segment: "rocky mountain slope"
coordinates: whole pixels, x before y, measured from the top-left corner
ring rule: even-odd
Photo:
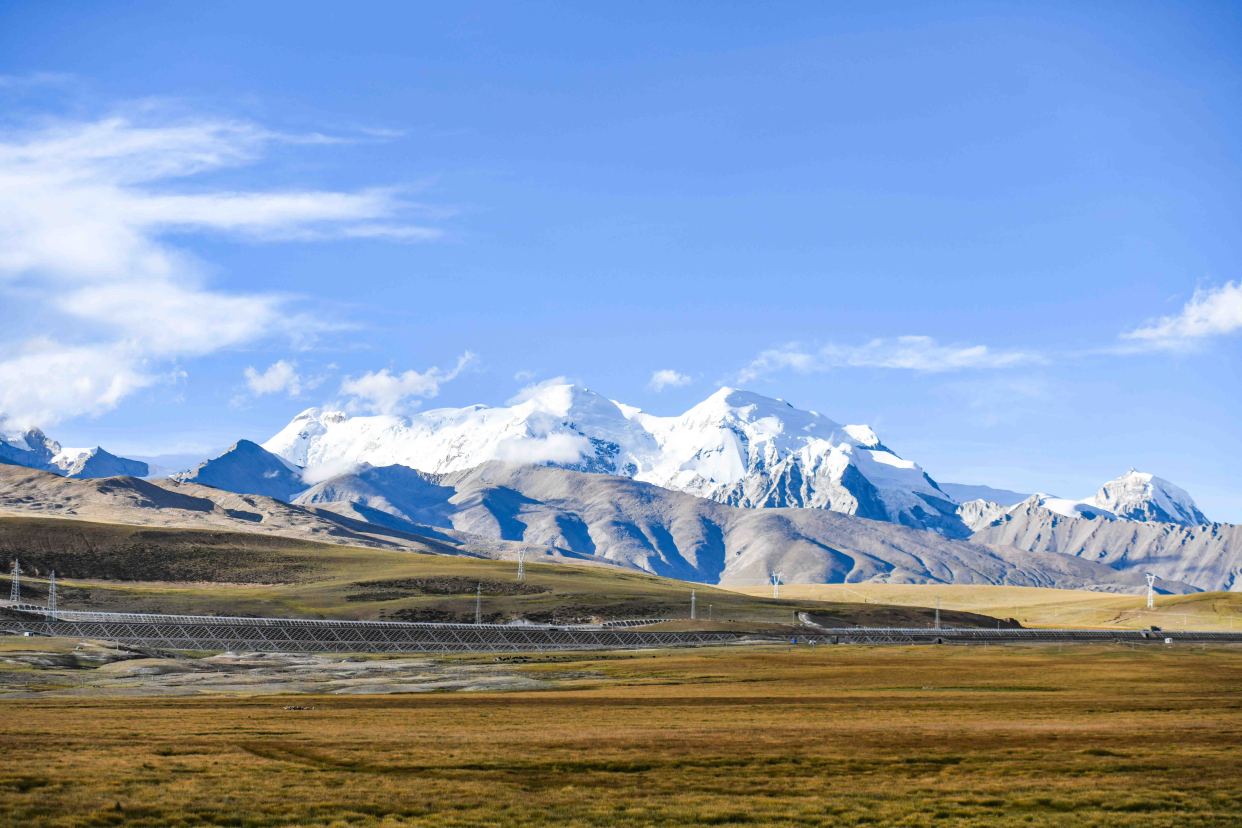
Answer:
[[[709,583],[764,584],[774,570],[790,583],[881,581],[896,583],[974,583],[1084,587],[1123,591],[1140,589],[1142,577],[1066,556],[1019,552],[949,539],[934,533],[817,509],[782,508],[754,509],[734,507],[618,476],[589,474],[549,467],[493,462],[462,471],[433,476],[399,466],[369,468],[325,480],[300,495],[295,502],[399,527],[445,527],[473,535],[551,547],[586,556],[601,558],[661,575]],[[1171,592],[1189,588],[1169,585]]]
[[[410,532],[355,520],[337,513],[291,505],[269,497],[238,494],[203,485],[123,477],[83,480],[68,479],[38,470],[11,465],[0,465],[0,516],[38,516],[168,528],[209,529],[282,536],[331,543],[490,557],[514,557],[518,545],[488,541],[484,538],[463,538],[451,532]],[[540,554],[556,551],[539,549]]]
[[[980,527],[971,537],[981,543],[1014,547],[1028,551],[1057,553],[1107,565],[1115,569],[1134,573],[1153,572],[1163,579],[1182,581],[1204,590],[1242,590],[1242,526],[1226,524],[1199,524],[1187,526],[1175,523],[1103,518],[1072,517],[1047,508],[1038,496],[1034,496]]]
[[[172,475],[171,480],[184,483],[195,483],[233,492],[262,495],[285,501],[289,501],[307,486],[301,478],[301,470],[249,440],[240,440],[220,456],[202,462],[195,469]]]
[[[918,465],[895,454],[867,426],[839,424],[814,411],[801,411],[787,402],[725,387],[680,416],[659,417],[608,399],[575,384],[542,385],[509,406],[432,410],[408,417],[386,416],[352,417],[338,411],[307,409],[262,446],[297,467],[314,471],[367,464],[378,467],[397,464],[432,473],[457,472],[496,460],[616,475],[742,507],[797,507],[838,512],[937,531],[952,538],[969,534],[955,513],[957,504]]]
[[[620,477],[493,462],[471,470],[435,476],[400,467],[364,470],[318,483],[292,504],[257,495],[239,495],[193,483],[153,482],[124,477],[81,481],[14,466],[0,467],[0,515],[55,517],[147,526],[252,532],[333,543],[512,559],[521,548],[533,559],[564,559],[615,566],[708,583],[763,584],[774,569],[788,582],[880,581],[898,583],[971,583],[1082,587],[1116,591],[1139,591],[1142,577],[1063,555],[1023,552],[948,539],[934,533],[820,510],[783,508],[749,509],[729,506]],[[1192,591],[1191,587],[1169,582],[1168,591]]]

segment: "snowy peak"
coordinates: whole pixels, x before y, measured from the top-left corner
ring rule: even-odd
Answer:
[[[1184,490],[1168,481],[1150,474],[1132,469],[1125,474],[1104,484],[1092,499],[1091,503],[1120,517],[1131,520],[1173,523],[1188,526],[1201,525],[1211,523],[1197,507],[1190,495]]]
[[[0,434],[0,463],[23,466],[48,471],[63,476],[77,478],[95,478],[126,475],[140,477],[149,474],[149,468],[145,462],[119,457],[99,448],[62,448],[60,444],[48,437],[39,428],[33,428],[21,433]]]
[[[316,468],[341,468],[364,463],[378,467],[397,464],[435,474],[459,472],[493,460],[623,476],[746,508],[788,506],[833,510],[962,536],[967,531],[955,513],[956,504],[914,463],[891,453],[868,426],[843,426],[816,412],[801,410],[784,401],[733,388],[722,388],[681,415],[657,416],[614,401],[580,385],[558,382],[537,385],[505,406],[432,409],[409,417],[348,415],[308,408],[264,444],[264,448],[319,477]]]
[[[62,449],[51,459],[51,464],[60,470],[64,476],[74,478],[96,478],[118,476],[146,477],[150,470],[146,462],[119,457],[99,447],[76,449]]]
[[[1104,484],[1094,497],[1076,500],[1037,493],[1004,510],[1004,515],[996,516],[994,507],[1000,508],[998,504],[990,503],[986,506],[965,504],[958,511],[962,520],[975,531],[1011,517],[1027,520],[1038,519],[1041,513],[1051,513],[1056,516],[1097,521],[1122,521],[1168,523],[1191,527],[1210,523],[1187,492],[1167,481],[1148,473],[1132,470],[1121,476]],[[987,501],[975,501],[981,505]]]
[[[52,460],[61,450],[60,445],[46,436],[40,429],[34,428],[21,432],[15,432],[0,434],[0,462],[47,470]]]

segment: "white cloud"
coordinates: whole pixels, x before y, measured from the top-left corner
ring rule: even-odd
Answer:
[[[102,413],[113,407],[123,398],[131,393],[160,381],[161,377],[151,374],[140,355],[123,346],[75,346],[44,338],[27,340],[20,349],[0,360],[0,414],[0,423],[7,422],[22,428],[54,422],[63,417]]]
[[[794,344],[762,352],[738,373],[737,381],[743,383],[784,370],[806,373],[828,371],[840,368],[876,368],[912,371],[926,373],[939,373],[975,369],[993,369],[1047,361],[1042,355],[1031,351],[1011,350],[993,350],[984,345],[945,345],[928,336],[903,336],[892,338],[878,338],[857,347],[831,344],[809,349]]]
[[[294,364],[284,360],[278,360],[261,373],[253,367],[246,367],[244,374],[250,392],[256,396],[281,393],[286,393],[291,396],[297,396],[302,392],[303,381]]]
[[[364,464],[348,460],[338,459],[309,467],[301,473],[302,481],[308,485],[314,485],[337,476],[345,474],[351,474],[361,469]]]
[[[496,459],[509,462],[527,464],[554,463],[561,464],[572,463],[581,459],[591,448],[589,440],[585,436],[561,433],[555,433],[540,437],[513,437],[498,444],[495,455]]]
[[[441,385],[452,380],[476,360],[475,354],[468,351],[460,356],[453,368],[446,370],[435,367],[422,371],[408,370],[399,374],[395,374],[386,369],[344,379],[340,387],[340,393],[351,398],[349,406],[352,410],[365,410],[388,414],[397,413],[405,407],[409,397],[430,398],[438,395]]]
[[[1229,282],[1216,288],[1198,289],[1178,314],[1162,317],[1123,334],[1123,338],[1145,346],[1157,348],[1179,348],[1188,346],[1201,339],[1229,334],[1242,330],[1242,282]]]
[[[692,382],[692,378],[673,369],[661,369],[653,372],[649,381],[649,388],[655,392],[659,392],[669,387],[679,387],[687,385]]]
[[[0,291],[4,297],[0,345],[0,376],[21,377],[34,363],[54,364],[58,372],[32,383],[7,384],[0,399],[0,419],[45,426],[63,418],[110,409],[134,389],[150,384],[151,365],[209,353],[275,334],[301,336],[317,321],[289,311],[287,297],[255,292],[230,292],[211,286],[206,267],[171,238],[171,234],[214,232],[261,241],[362,236],[414,241],[436,236],[435,229],[406,224],[401,219],[408,207],[391,188],[350,192],[314,190],[214,190],[185,183],[200,173],[256,162],[274,145],[333,142],[319,135],[282,135],[244,121],[208,118],[172,118],[151,107],[128,114],[0,131]],[[63,342],[37,338],[22,341],[21,321],[33,332],[36,311],[46,323],[74,333]],[[54,393],[44,386],[50,376],[60,388]]]

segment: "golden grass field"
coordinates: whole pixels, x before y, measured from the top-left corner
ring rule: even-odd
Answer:
[[[531,663],[502,665],[554,681],[558,689],[530,692],[352,696],[203,696],[187,698],[0,698],[0,814],[7,825],[587,825],[967,825],[1226,826],[1242,822],[1242,648],[1084,646],[871,648],[842,646],[534,656]],[[491,656],[470,656],[466,664],[494,663]]]
[[[61,608],[164,613],[469,622],[475,618],[476,585],[482,585],[482,616],[487,623],[522,619],[541,622],[570,623],[600,619],[689,618],[691,590],[698,595],[698,627],[793,625],[796,611],[809,610],[843,624],[931,626],[932,614],[926,610],[804,600],[778,600],[611,567],[583,564],[528,562],[526,583],[516,583],[516,563],[468,557],[326,544],[288,538],[199,530],[149,528],[58,519],[0,517],[0,539],[14,556],[20,551],[27,572],[22,593],[37,604],[46,600],[48,571],[57,570]],[[962,618],[963,625],[988,625],[989,619]],[[8,594],[9,578],[0,574],[0,594]]]
[[[1200,593],[1188,595],[1157,595],[1154,610],[1147,610],[1145,594],[1127,595],[1087,591],[1031,587],[976,585],[911,585],[862,583],[858,584],[790,584],[780,586],[781,599],[809,600],[931,607],[939,600],[943,609],[965,611],[1002,618],[1014,618],[1027,627],[1140,629],[1153,625],[1172,630],[1187,629],[1242,632],[1242,593]],[[771,597],[771,586],[733,588],[744,594]]]

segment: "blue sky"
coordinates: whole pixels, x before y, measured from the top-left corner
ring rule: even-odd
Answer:
[[[1081,496],[1134,465],[1187,487],[1211,518],[1241,521],[1242,280],[1242,10],[1235,4],[889,4],[871,10],[824,4],[554,4],[78,3],[0,4],[0,389],[8,422],[37,421],[61,441],[139,454],[208,452],[241,437],[264,439],[309,404],[349,402],[357,409],[500,403],[528,383],[560,374],[657,413],[679,412],[725,382],[780,397],[845,422],[869,422],[896,451],[920,462],[935,478]]]

